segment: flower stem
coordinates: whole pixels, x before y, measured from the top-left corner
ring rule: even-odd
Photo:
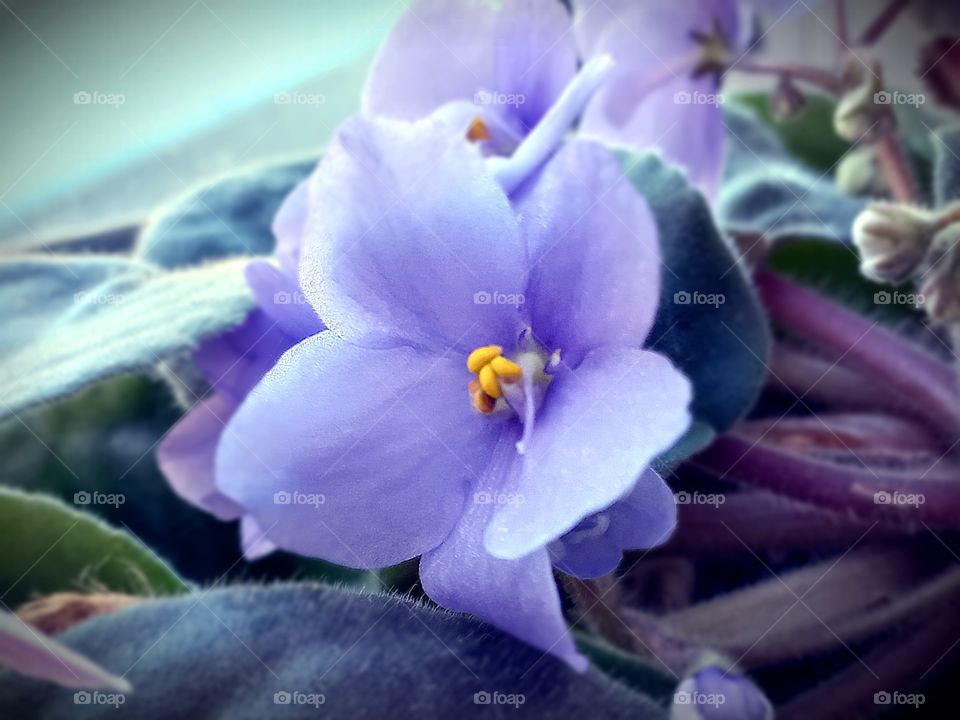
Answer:
[[[860,44],[866,46],[870,46],[876,43],[886,32],[892,25],[906,7],[910,4],[911,0],[890,0],[887,5],[868,27],[860,39]]]
[[[842,79],[830,72],[810,67],[782,65],[769,65],[746,61],[741,61],[729,69],[751,74],[771,74],[805,82],[820,88],[834,95],[838,95],[842,93],[845,87]]]
[[[875,144],[876,156],[895,200],[902,203],[917,204],[920,199],[919,194],[913,174],[902,146],[895,133],[887,132]]]
[[[731,479],[827,509],[901,528],[909,532],[920,532],[927,526],[948,529],[960,529],[960,487],[946,467],[935,473],[937,465],[923,473],[886,470],[841,463],[824,458],[815,458],[783,449],[768,442],[730,433],[718,439],[707,449],[690,460],[694,465],[723,479]]]
[[[755,275],[758,290],[773,320],[787,328],[817,343],[846,366],[856,369],[888,390],[897,393],[908,403],[919,408],[952,443],[960,432],[960,410],[958,406],[954,373],[948,365],[912,345],[892,332],[772,272],[760,271]]]

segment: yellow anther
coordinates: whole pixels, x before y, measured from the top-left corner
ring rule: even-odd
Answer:
[[[489,365],[493,370],[499,379],[510,384],[517,381],[523,376],[522,368],[516,363],[502,356],[497,356],[491,360]]]
[[[496,400],[485,393],[477,380],[471,380],[468,386],[474,408],[483,414],[488,415],[494,411]]]
[[[493,398],[498,398],[502,396],[502,392],[496,374],[490,365],[486,365],[478,372],[478,377],[481,387],[486,394]]]
[[[477,116],[472,121],[468,129],[466,137],[471,142],[490,140],[491,136],[489,129],[484,121],[481,117]]]
[[[494,359],[500,356],[503,351],[503,347],[496,345],[489,345],[480,347],[471,352],[467,359],[467,366],[470,371],[474,373],[478,373]]]

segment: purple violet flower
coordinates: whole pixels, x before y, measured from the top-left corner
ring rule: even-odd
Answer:
[[[721,77],[729,65],[746,47],[745,28],[736,0],[647,0],[641,3],[634,0],[573,0],[575,38],[583,59],[610,55],[615,63],[613,75],[587,107],[580,124],[580,135],[608,143],[659,150],[666,160],[685,168],[690,183],[698,188],[709,198],[716,197],[725,158],[725,126],[722,112]]]
[[[707,666],[681,682],[676,691],[671,712],[671,720],[772,720],[774,716],[773,707],[760,689],[746,677],[736,672],[726,672],[716,666]]]
[[[300,272],[304,294],[330,330],[310,336],[285,353],[235,412],[217,447],[216,486],[279,547],[352,567],[383,568],[420,555],[423,588],[439,605],[472,613],[581,669],[586,666],[566,630],[547,546],[575,527],[584,538],[570,542],[590,571],[619,560],[620,542],[645,546],[664,540],[676,515],[670,490],[648,467],[652,459],[671,446],[689,425],[690,384],[664,357],[641,349],[657,310],[660,271],[655,221],[609,151],[592,143],[569,143],[510,196],[497,180],[502,168],[446,123],[432,118],[415,123],[356,119],[346,122],[310,181]],[[625,530],[611,509],[614,539],[579,528],[584,519],[627,497],[649,521]],[[597,546],[599,560],[584,549]],[[527,142],[541,145],[536,131]],[[529,155],[550,155],[548,147]]]
[[[508,156],[531,128],[539,124],[573,77],[580,63],[610,57],[616,65],[614,76],[586,107],[580,129],[586,138],[636,149],[659,149],[667,160],[684,167],[691,182],[709,197],[715,197],[724,161],[724,131],[718,82],[727,65],[746,45],[736,0],[647,0],[606,0],[599,2],[574,0],[573,19],[558,0],[506,0],[499,9],[486,2],[455,3],[444,0],[416,0],[397,23],[375,60],[363,96],[364,113],[410,120],[422,118],[442,108],[442,114],[471,133],[488,152]]]
[[[260,260],[251,262],[246,271],[247,280],[257,301],[257,307],[250,312],[242,324],[231,330],[203,341],[194,354],[195,363],[214,391],[199,402],[176,424],[159,445],[157,455],[159,466],[173,488],[182,498],[223,520],[241,519],[241,544],[248,559],[256,559],[273,551],[276,547],[266,539],[253,518],[245,514],[243,508],[222,494],[215,485],[214,464],[216,448],[229,420],[248,394],[285,351],[307,337],[323,330],[323,325],[305,301],[296,278],[304,216],[306,185],[305,181],[290,194],[274,220],[273,231],[276,238],[276,264]]]

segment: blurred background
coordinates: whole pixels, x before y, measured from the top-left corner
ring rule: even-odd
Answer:
[[[0,0],[0,131],[5,139],[0,174],[0,246],[10,250],[140,220],[152,210],[201,180],[271,156],[316,153],[340,121],[358,109],[361,85],[377,46],[407,3],[397,0],[171,0]],[[756,60],[831,65],[836,60],[835,0],[824,2],[796,2],[788,21],[768,20]],[[903,17],[877,47],[892,85],[907,89],[915,82],[919,45],[960,3],[933,0]],[[879,3],[869,0],[850,0],[851,27],[858,28],[876,14]],[[731,74],[729,91],[772,84],[770,78]]]

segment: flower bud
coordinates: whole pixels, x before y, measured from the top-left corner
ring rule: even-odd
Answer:
[[[898,284],[917,273],[930,248],[933,234],[936,230],[936,214],[928,209],[887,202],[876,202],[871,204],[857,216],[853,226],[853,241],[859,250],[861,258],[861,271],[864,276],[877,281]]]
[[[933,238],[929,262],[929,268],[923,276],[920,292],[924,300],[924,307],[931,320],[941,323],[960,323],[960,248],[960,223],[954,223],[940,230]]]
[[[889,185],[881,169],[875,147],[870,145],[862,145],[853,149],[845,155],[837,166],[835,177],[836,185],[843,193],[856,197],[881,197],[890,195]]]
[[[719,666],[706,666],[681,682],[675,693],[670,716],[671,720],[772,720],[774,716],[772,705],[759,688],[743,675],[735,672],[724,672]]]
[[[837,104],[834,114],[834,128],[837,135],[850,142],[871,142],[894,130],[896,121],[889,93],[884,90],[882,80],[879,75],[879,71],[876,67],[873,72],[848,91]]]

